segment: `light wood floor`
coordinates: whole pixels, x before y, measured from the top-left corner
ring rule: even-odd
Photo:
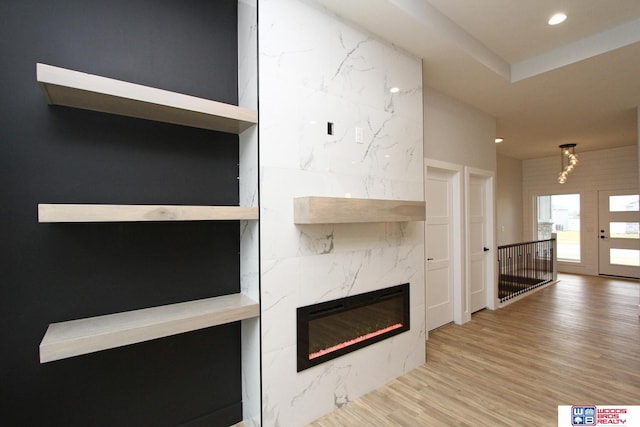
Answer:
[[[640,295],[639,282],[586,276],[560,275],[560,282],[497,311],[484,310],[473,315],[472,320],[464,325],[448,325],[430,333],[427,345],[427,363],[411,372],[321,418],[310,425],[316,427],[353,426],[557,426],[557,406],[576,404],[609,404],[640,405],[640,322],[638,306]]]

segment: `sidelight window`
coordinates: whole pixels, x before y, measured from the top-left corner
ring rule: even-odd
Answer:
[[[545,195],[537,197],[537,240],[542,240],[549,239],[552,233],[557,233],[557,259],[563,261],[580,262],[580,194],[559,194],[557,195]]]

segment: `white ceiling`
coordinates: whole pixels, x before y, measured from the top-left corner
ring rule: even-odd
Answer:
[[[506,140],[497,146],[498,153],[521,159],[556,155],[560,143],[577,142],[577,152],[638,144],[636,107],[640,105],[640,0],[314,0],[322,6],[365,29],[423,59],[424,85],[458,99],[490,114],[497,118],[497,133]],[[563,24],[552,27],[547,24],[548,17],[560,10],[569,16]]]

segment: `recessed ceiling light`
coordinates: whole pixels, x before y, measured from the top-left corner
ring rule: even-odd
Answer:
[[[563,13],[556,13],[548,20],[548,24],[551,25],[555,25],[559,24],[563,22],[567,19],[567,15]]]
[[[389,89],[389,92],[392,93],[397,93],[401,90],[397,87],[393,87]]]
[[[500,137],[496,137],[495,139],[495,143],[499,143],[504,141],[504,138]]]

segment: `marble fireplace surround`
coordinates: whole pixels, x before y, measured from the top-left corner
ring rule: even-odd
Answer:
[[[260,376],[262,425],[295,427],[304,425],[421,365],[425,360],[425,320],[424,221],[421,215],[424,203],[424,176],[422,90],[422,61],[354,27],[308,0],[260,0],[258,34],[259,149],[260,333]],[[410,330],[297,373],[296,309],[300,307],[373,291],[401,283],[410,283]],[[313,205],[338,202],[342,212],[357,212],[346,222],[333,223],[323,215],[314,215]],[[370,202],[391,216],[369,222],[356,222],[371,211]],[[295,200],[303,204],[304,217],[295,214]],[[327,133],[328,122],[333,123],[333,134]]]

